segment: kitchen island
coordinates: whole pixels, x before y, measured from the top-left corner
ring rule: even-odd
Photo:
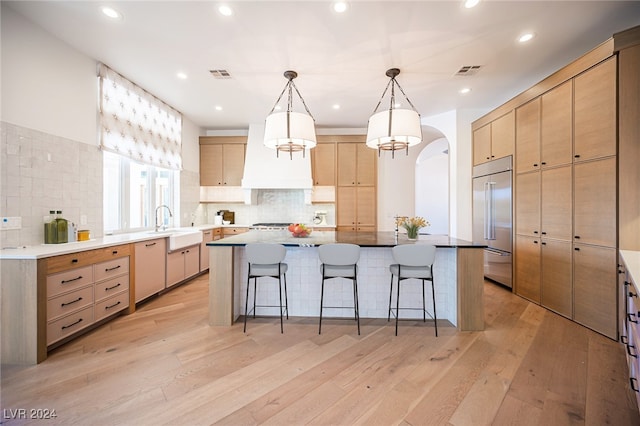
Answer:
[[[315,317],[319,316],[321,276],[317,245],[334,243],[351,243],[361,246],[361,256],[358,265],[358,287],[360,314],[361,318],[386,318],[388,311],[390,276],[388,267],[392,262],[391,247],[401,244],[431,244],[437,247],[434,274],[438,320],[446,320],[461,331],[475,331],[484,329],[483,297],[483,245],[444,236],[421,235],[417,241],[409,241],[404,233],[396,236],[394,232],[315,232],[305,238],[294,238],[287,230],[271,231],[255,231],[207,243],[210,259],[209,324],[220,326],[229,326],[243,313],[246,288],[247,266],[244,247],[248,243],[263,242],[278,243],[287,246],[286,262],[290,266],[287,275],[287,285],[290,316]],[[353,306],[353,296],[350,280],[336,281],[325,293],[326,304],[332,306]],[[420,282],[415,279],[415,284],[403,284],[401,295],[401,305],[415,307],[422,299]],[[277,292],[266,282],[258,287],[258,298],[270,305],[278,304]],[[415,311],[403,311],[401,318],[418,318],[420,314]],[[345,312],[326,310],[323,316],[343,316]],[[270,312],[264,309],[257,314],[276,315],[277,309]]]

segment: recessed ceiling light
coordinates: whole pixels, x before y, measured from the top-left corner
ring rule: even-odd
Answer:
[[[112,19],[120,19],[123,17],[122,16],[119,12],[114,9],[110,7],[102,7],[102,9],[101,10],[103,14]]]
[[[464,3],[464,7],[467,8],[472,8],[476,6],[480,1],[481,0],[465,0]]]
[[[533,33],[523,33],[518,39],[518,40],[520,43],[524,43],[529,41],[535,37],[535,34]]]
[[[175,75],[180,79],[187,79],[187,75],[186,74],[182,72],[179,72]]]
[[[233,11],[230,6],[226,5],[221,5],[220,7],[219,5],[218,11],[224,16],[229,16],[233,15]]]
[[[280,105],[276,105],[274,109],[277,110],[281,110],[282,109]]]
[[[216,112],[217,111],[222,111],[223,109],[221,106],[217,105],[215,107]]]
[[[340,109],[340,105],[339,104],[335,104],[331,107],[335,110],[339,110]]]
[[[466,94],[470,92],[471,90],[470,88],[466,87],[465,88],[461,88],[459,91],[460,94]]]
[[[396,109],[401,107],[402,105],[401,103],[397,102],[394,104],[394,108],[396,108]]]
[[[338,13],[342,13],[346,11],[348,9],[348,5],[347,2],[338,1],[333,3],[333,10]]]

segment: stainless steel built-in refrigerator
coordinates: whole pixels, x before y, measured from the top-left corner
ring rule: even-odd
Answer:
[[[478,165],[473,167],[473,243],[480,243],[488,246],[484,254],[484,272],[486,277],[511,288],[512,282],[512,157],[510,156]]]

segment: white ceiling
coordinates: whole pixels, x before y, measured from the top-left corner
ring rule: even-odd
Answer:
[[[226,1],[233,7],[234,16],[224,18],[217,9],[221,2],[205,1],[31,1],[3,2],[83,53],[105,63],[180,111],[196,124],[206,129],[246,129],[249,123],[262,123],[286,83],[283,72],[288,69],[296,70],[299,76],[295,81],[319,128],[364,128],[388,81],[384,71],[394,66],[401,69],[398,81],[423,117],[459,108],[488,111],[501,104],[620,31],[640,24],[640,1],[483,1],[473,9],[463,9],[461,0],[445,1],[350,1],[348,11],[339,15],[331,9],[332,1]],[[110,21],[99,10],[106,3],[123,14],[123,20]],[[474,76],[453,76],[464,65],[482,65],[481,70]],[[215,80],[208,71],[212,69],[227,69],[232,79]],[[536,37],[526,45],[519,44],[515,39],[525,31],[535,31]],[[463,97],[457,91],[465,85],[473,90]],[[189,77],[182,81],[175,76],[180,71]]]

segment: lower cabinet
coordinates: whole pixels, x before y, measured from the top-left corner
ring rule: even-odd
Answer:
[[[620,330],[620,340],[625,345],[627,364],[629,371],[629,375],[630,387],[635,393],[639,408],[640,406],[640,284],[640,278],[632,276],[625,262],[625,259],[621,259],[620,265],[620,269],[622,285],[620,285],[620,309],[625,315],[621,315]],[[630,262],[635,262],[636,266],[640,265],[640,255],[636,254],[635,259],[629,259]]]
[[[215,228],[202,231],[203,235],[203,240],[200,247],[200,271],[202,272],[209,269],[209,250],[206,244],[208,242],[221,239],[222,237],[222,228]]]
[[[123,310],[129,306],[129,245],[54,257],[47,261],[46,292],[47,297],[46,310],[47,325],[46,330],[46,346],[51,345],[98,321]]]
[[[541,305],[566,317],[571,318],[573,313],[572,292],[572,243],[568,241],[545,239],[541,239],[542,263],[541,300]]]
[[[188,278],[192,277],[200,272],[200,246],[198,245],[191,246],[171,252],[168,252],[166,256],[166,289],[181,282]]]
[[[166,238],[159,238],[154,240],[138,242],[134,244],[135,256],[135,302],[138,302],[165,289],[166,281]]]
[[[518,295],[539,304],[541,299],[541,261],[540,238],[520,235],[516,235],[516,246],[515,270],[516,284],[515,290]]]

